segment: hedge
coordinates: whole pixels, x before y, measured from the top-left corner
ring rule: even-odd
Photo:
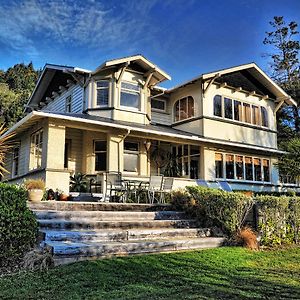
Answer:
[[[38,228],[36,219],[33,213],[29,209],[26,204],[27,198],[27,192],[23,188],[13,185],[9,185],[4,183],[0,183],[0,261],[0,267],[6,267],[22,258],[25,252],[34,246],[37,236]]]

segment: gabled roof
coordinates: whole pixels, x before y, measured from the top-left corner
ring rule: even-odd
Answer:
[[[165,80],[169,80],[171,79],[170,75],[169,75],[153,63],[140,54],[136,54],[138,55],[129,56],[121,58],[110,60],[105,62],[98,67],[96,69],[93,73],[94,74],[99,72],[100,71],[111,68],[119,66],[127,63],[128,64],[136,64],[140,66],[142,70],[145,70],[145,72],[153,70],[154,72],[154,76],[158,79],[157,83],[161,82]]]
[[[208,73],[204,73],[192,79],[174,87],[168,90],[169,93],[175,90],[188,84],[190,84],[200,80],[206,81],[215,77],[220,77],[218,78],[224,77],[229,74],[240,73],[246,70],[255,79],[268,90],[270,91],[270,93],[276,97],[276,101],[282,101],[282,100],[286,102],[290,105],[296,105],[296,102],[277,84],[260,68],[256,64],[252,62],[252,63],[245,64],[225,69],[215,71]]]

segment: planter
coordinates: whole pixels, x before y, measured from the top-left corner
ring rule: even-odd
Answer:
[[[69,195],[64,194],[60,194],[59,199],[61,201],[67,201],[69,199]]]
[[[30,189],[32,190],[28,190],[28,200],[33,202],[37,202],[41,201],[43,197],[44,191],[40,189]]]

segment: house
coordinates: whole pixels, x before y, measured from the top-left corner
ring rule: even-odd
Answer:
[[[256,64],[252,63],[204,74],[170,89],[164,89],[157,85],[171,78],[168,74],[141,55],[135,55],[105,62],[93,71],[67,66],[46,64],[26,107],[27,115],[8,131],[16,133],[17,144],[8,158],[6,168],[11,172],[4,179],[11,183],[18,183],[27,178],[43,178],[48,188],[58,189],[69,192],[69,175],[78,172],[91,175],[108,171],[120,171],[125,177],[136,178],[147,178],[152,174],[170,173],[170,163],[176,164],[177,171],[175,183],[175,188],[195,184],[197,179],[212,180],[227,180],[234,190],[276,190],[280,186],[278,170],[274,167],[278,156],[282,153],[277,147],[276,113],[284,104],[293,105],[294,101],[259,68]]]

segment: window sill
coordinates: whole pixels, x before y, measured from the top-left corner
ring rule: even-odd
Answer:
[[[224,181],[234,183],[248,184],[265,185],[273,185],[272,182],[258,181],[242,180],[230,179],[220,178],[216,178],[217,181]]]

